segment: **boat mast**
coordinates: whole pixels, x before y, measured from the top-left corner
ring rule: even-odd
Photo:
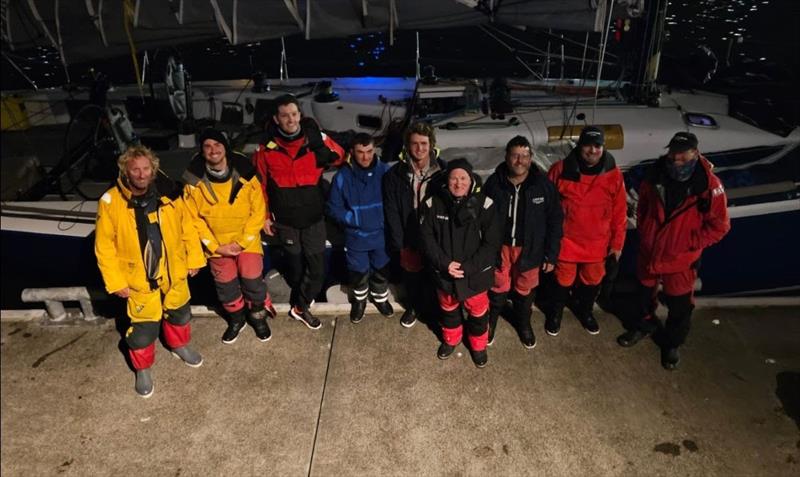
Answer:
[[[602,75],[602,69],[609,36],[610,25],[613,11],[613,0],[609,0],[606,4],[606,11],[607,19],[604,30],[601,34],[600,56],[599,57],[593,105],[592,112],[592,122],[595,123],[595,116],[598,94],[599,96],[599,88]]]
[[[641,84],[640,96],[648,103],[658,100],[658,89],[656,83],[660,65],[660,59],[663,43],[668,4],[668,0],[656,0],[656,7],[648,16],[649,32],[650,36],[644,40],[650,42],[647,51],[647,56]]]
[[[420,48],[419,33],[417,30],[416,35],[416,56],[415,60],[416,64],[416,80],[419,81],[420,77]]]

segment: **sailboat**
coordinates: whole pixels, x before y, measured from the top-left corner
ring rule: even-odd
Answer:
[[[468,157],[481,175],[488,175],[501,160],[506,142],[517,134],[529,137],[536,147],[536,165],[544,170],[567,153],[584,125],[595,124],[605,129],[609,149],[625,173],[630,205],[629,237],[623,257],[634,258],[636,190],[644,167],[664,152],[664,146],[674,132],[689,130],[698,136],[702,151],[715,165],[728,194],[733,230],[721,243],[707,251],[698,283],[698,293],[711,295],[796,294],[800,287],[800,275],[784,264],[800,263],[800,252],[791,246],[800,229],[800,130],[776,130],[754,122],[724,95],[695,91],[671,90],[656,84],[657,67],[647,68],[648,77],[636,84],[617,81],[539,77],[526,80],[482,79],[442,80],[420,66],[415,78],[363,78],[289,79],[283,75],[284,51],[280,78],[218,82],[185,82],[183,65],[173,60],[163,82],[155,85],[154,101],[167,108],[175,122],[171,143],[152,130],[137,130],[123,121],[103,121],[117,110],[129,119],[149,113],[138,106],[138,86],[116,87],[105,95],[110,107],[85,118],[80,115],[90,100],[77,94],[49,91],[15,95],[29,115],[52,127],[78,128],[75,124],[103,125],[109,128],[101,142],[113,148],[135,138],[155,146],[171,176],[178,177],[196,148],[192,134],[182,134],[187,119],[205,119],[237,136],[239,147],[246,152],[256,145],[260,123],[270,118],[271,101],[279,94],[295,93],[305,114],[314,117],[326,131],[344,143],[353,132],[367,132],[382,139],[384,160],[390,160],[397,151],[397,135],[411,120],[433,123],[444,158]],[[84,172],[51,180],[40,199],[70,199],[2,203],[3,265],[29,272],[12,287],[3,288],[3,307],[13,302],[23,286],[100,285],[91,248],[95,197],[105,186],[86,179]],[[541,25],[544,2],[398,2],[390,1],[363,2],[364,9],[337,34],[325,29],[335,27],[316,20],[335,2],[312,2],[304,7],[293,1],[284,2],[291,28],[286,33],[334,35],[403,26],[413,28],[426,21],[432,26],[493,21],[482,27],[509,43],[511,39],[494,26],[499,23]],[[612,18],[644,8],[644,1],[597,2],[597,7],[586,9],[586,2],[574,2],[552,9],[547,27],[583,20],[582,29],[600,31],[606,38]],[[211,0],[213,24],[201,23],[217,34],[222,31],[232,44],[252,40],[247,25],[265,17],[242,18],[256,2],[235,2],[232,6]],[[173,35],[149,39],[154,42],[177,41],[187,30],[181,27],[208,2],[177,2],[182,12]],[[57,43],[66,58],[93,52],[64,40]],[[97,149],[97,136],[65,141],[65,151],[86,143]],[[657,1],[650,15],[663,23],[666,1]],[[119,45],[107,37],[102,40],[107,51],[119,51]],[[598,52],[596,79],[602,77],[602,46]],[[33,252],[45,266],[32,268],[29,258]],[[140,22],[162,7],[148,6],[156,10],[138,12]],[[84,103],[65,108],[65,95]],[[648,57],[657,64],[656,41]],[[48,20],[40,14],[41,28],[48,28]],[[282,24],[279,14],[269,24]],[[573,15],[557,15],[571,7]]]

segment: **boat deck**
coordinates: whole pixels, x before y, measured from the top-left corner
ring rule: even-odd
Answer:
[[[405,330],[393,319],[370,315],[356,326],[344,316],[323,316],[323,329],[314,332],[282,315],[271,321],[274,336],[268,344],[257,341],[248,327],[233,346],[219,342],[224,326],[220,318],[199,318],[194,321],[193,343],[206,357],[202,368],[188,368],[159,345],[153,372],[156,393],[145,401],[133,392],[134,379],[118,346],[121,336],[113,320],[73,326],[54,326],[32,321],[5,321],[0,324],[2,384],[2,475],[319,475],[710,475],[794,475],[800,465],[800,306],[727,309],[699,308],[678,372],[661,370],[656,344],[648,340],[631,349],[620,348],[613,339],[623,328],[610,314],[597,313],[603,330],[598,337],[586,334],[568,312],[560,336],[553,338],[543,333],[541,313],[533,314],[539,342],[535,350],[524,350],[508,323],[501,321],[487,368],[476,370],[463,346],[447,361],[436,360],[437,336],[423,322]]]

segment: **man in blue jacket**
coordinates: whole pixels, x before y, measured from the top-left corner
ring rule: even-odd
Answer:
[[[388,269],[389,259],[385,247],[383,201],[382,196],[382,178],[390,167],[378,159],[372,137],[364,133],[359,133],[353,139],[349,153],[350,159],[337,173],[334,177],[327,206],[327,214],[345,227],[345,237],[346,259],[349,272],[351,310],[350,318],[353,323],[359,323],[364,315],[368,296],[382,315],[389,317],[395,312],[388,300],[389,296],[388,283],[389,273]]]
[[[485,194],[494,200],[498,216],[503,218],[503,238],[498,266],[495,270],[494,285],[489,292],[490,309],[489,314],[489,343],[493,342],[498,316],[505,305],[510,291],[514,323],[522,343],[528,349],[535,348],[536,340],[530,321],[531,309],[541,272],[552,273],[559,253],[562,230],[563,215],[558,193],[551,181],[532,164],[532,145],[524,136],[516,136],[507,143],[505,160],[488,179],[484,188]]]

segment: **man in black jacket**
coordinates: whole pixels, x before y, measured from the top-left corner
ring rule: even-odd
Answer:
[[[472,167],[466,159],[456,159],[448,163],[447,176],[447,185],[438,186],[421,206],[420,231],[424,253],[436,280],[438,301],[441,312],[442,342],[437,353],[440,359],[447,359],[461,341],[464,327],[467,335],[470,353],[476,366],[482,368],[487,364],[488,321],[487,317],[489,306],[487,291],[493,285],[494,267],[500,244],[500,229],[496,223],[495,210],[492,199],[479,192],[480,178],[472,172]],[[461,306],[465,307],[468,317],[466,325],[462,327]]]
[[[391,255],[399,258],[399,264],[403,271],[403,281],[406,292],[404,307],[405,311],[401,318],[401,325],[408,328],[416,324],[416,313],[424,309],[426,304],[432,301],[432,291],[425,286],[426,281],[422,275],[423,265],[420,249],[419,220],[418,207],[428,197],[430,190],[440,181],[447,164],[438,157],[433,127],[425,123],[416,123],[411,125],[405,134],[405,148],[398,162],[383,177],[383,202],[387,236],[387,248]]]
[[[552,272],[558,256],[562,231],[563,214],[556,189],[549,179],[532,166],[532,148],[528,139],[522,136],[516,136],[509,141],[506,147],[505,162],[500,164],[486,182],[484,192],[495,201],[498,217],[502,218],[503,234],[499,265],[494,274],[494,285],[489,292],[490,307],[489,316],[489,343],[493,342],[498,317],[507,300],[509,292],[513,286],[512,300],[513,320],[521,341],[527,349],[535,348],[536,340],[531,324],[531,309],[539,279],[540,270],[545,273]]]

